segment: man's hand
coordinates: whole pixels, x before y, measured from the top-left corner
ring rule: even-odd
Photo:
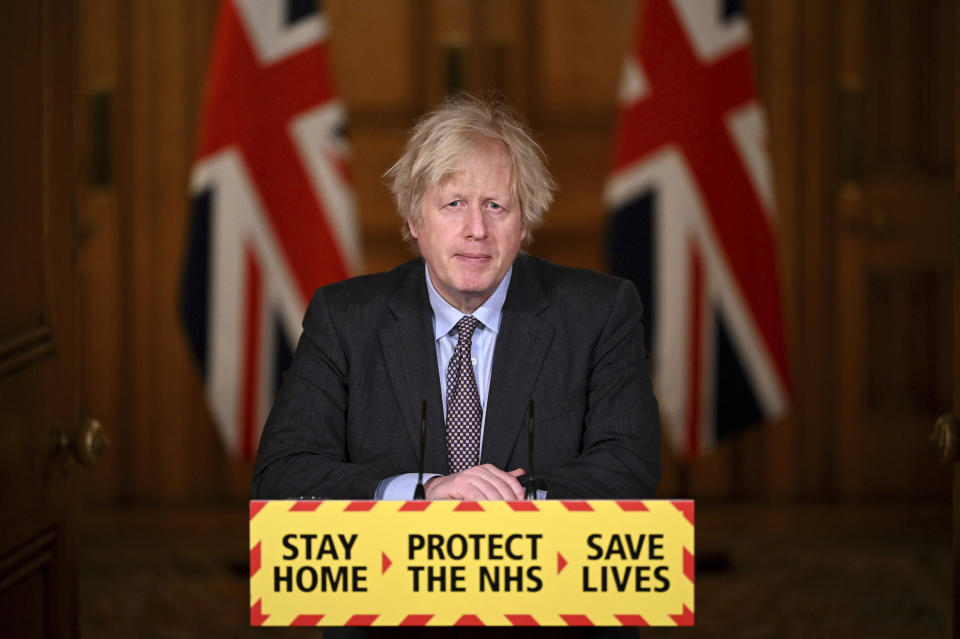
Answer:
[[[427,500],[450,499],[475,501],[484,500],[506,500],[515,501],[524,499],[524,489],[516,478],[524,474],[524,470],[519,468],[508,472],[503,471],[490,464],[477,465],[458,473],[431,478],[425,485],[425,495]]]

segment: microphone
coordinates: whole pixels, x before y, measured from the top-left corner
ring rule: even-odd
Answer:
[[[537,496],[534,461],[534,401],[531,399],[529,407],[528,432],[528,471],[526,475],[525,496],[525,500],[536,500]]]
[[[425,454],[425,444],[426,424],[427,404],[426,400],[422,400],[422,407],[420,429],[420,451],[418,467],[418,480],[413,497],[414,500],[425,500],[425,488],[423,482],[423,470]]]

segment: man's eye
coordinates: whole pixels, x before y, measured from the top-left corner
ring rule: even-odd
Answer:
[[[453,201],[452,201],[447,204],[448,207],[454,207],[452,208],[458,207],[461,205],[461,201],[457,200]]]
[[[490,202],[488,205],[491,209],[498,210],[502,210],[503,206],[502,208],[498,203],[494,202]]]

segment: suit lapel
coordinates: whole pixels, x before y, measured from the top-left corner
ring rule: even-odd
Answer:
[[[418,259],[413,265],[406,279],[389,303],[391,315],[380,329],[380,343],[388,374],[402,415],[403,427],[415,452],[415,458],[419,458],[421,406],[424,399],[428,402],[425,470],[446,473],[447,466],[442,408],[430,307],[428,303],[423,263]]]
[[[554,335],[554,328],[539,315],[549,305],[546,295],[526,262],[526,258],[522,256],[515,261],[513,273],[503,311],[501,326],[496,345],[488,399],[480,463],[491,463],[504,470],[512,470],[505,467],[521,432],[525,432],[524,426],[534,386]]]

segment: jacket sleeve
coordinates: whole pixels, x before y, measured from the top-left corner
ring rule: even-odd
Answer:
[[[286,374],[266,423],[259,445],[251,490],[254,499],[288,499],[307,498],[372,499],[380,481],[393,473],[376,463],[352,463],[348,458],[347,415],[349,400],[349,361],[340,335],[334,322],[324,290],[319,289],[309,305],[303,323],[304,330],[297,346],[292,365]]]
[[[649,361],[644,344],[644,335],[641,321],[642,307],[635,287],[627,281],[621,281],[591,350],[585,370],[584,410],[575,417],[582,420],[582,433],[578,455],[569,461],[536,473],[548,482],[548,498],[654,498],[661,473],[660,423],[657,402],[653,394]]]

